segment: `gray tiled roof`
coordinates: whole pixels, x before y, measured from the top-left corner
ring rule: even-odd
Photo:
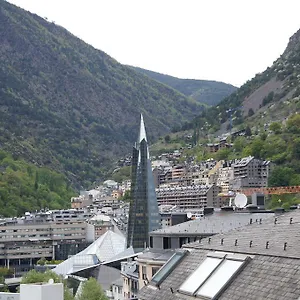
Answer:
[[[206,216],[202,218],[186,222],[172,226],[162,229],[157,230],[150,233],[151,236],[155,236],[160,235],[167,236],[168,234],[173,235],[196,235],[194,234],[208,235],[227,232],[236,228],[242,227],[250,223],[250,219],[255,222],[257,220],[271,218],[275,215],[274,214],[266,213],[225,212],[221,211],[222,212],[215,212],[214,214]]]
[[[224,234],[220,234],[210,237],[210,244],[208,239],[204,239],[199,243],[188,244],[190,245],[187,247],[226,251],[230,251],[254,254],[260,254],[300,258],[300,210],[295,210],[297,211],[286,213],[283,215],[262,220],[261,224],[254,219],[254,223],[236,229]],[[286,242],[286,250],[284,250],[284,245]],[[265,248],[268,241],[268,249]],[[290,218],[292,218],[292,222],[290,225]],[[223,245],[220,244],[223,238]],[[237,244],[235,247],[235,242],[237,239]],[[251,248],[250,245],[251,240],[252,242]],[[276,217],[277,222],[274,221]]]
[[[215,250],[220,250],[228,252],[238,252],[246,254],[251,254],[252,258],[246,265],[244,269],[236,276],[233,279],[218,299],[234,300],[243,299],[255,300],[260,299],[299,299],[300,293],[300,210],[295,211],[278,217],[275,225],[274,218],[263,220],[262,224],[256,223],[229,232],[225,234],[219,234],[212,237],[210,243],[208,243],[208,238],[203,239],[201,243],[194,243],[186,246],[191,252],[185,257],[165,280],[161,284],[159,289],[150,284],[142,289],[139,294],[139,299],[143,300],[158,299],[170,300],[185,299],[202,299],[181,294],[177,291],[181,285],[186,279],[200,264],[205,258],[208,252]],[[284,242],[288,242],[286,250],[283,249]],[[269,241],[269,248],[266,250],[266,241]],[[238,239],[238,245],[235,247],[235,239]],[[251,249],[249,243],[251,239],[253,242]],[[293,218],[291,225],[289,218]],[[223,237],[223,246],[220,242]],[[172,287],[174,293],[170,292]]]
[[[148,249],[138,256],[138,260],[142,260],[144,259],[148,260],[150,259],[154,261],[166,261],[174,254],[175,250],[167,249],[166,250],[162,249]]]

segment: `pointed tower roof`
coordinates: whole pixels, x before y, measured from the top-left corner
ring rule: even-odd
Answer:
[[[140,126],[139,136],[138,143],[140,143],[144,138],[146,142],[147,140],[146,133],[143,117],[143,116],[141,113]]]

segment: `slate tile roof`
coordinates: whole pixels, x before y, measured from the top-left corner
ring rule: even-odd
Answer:
[[[231,212],[222,212],[216,212],[211,215],[205,216],[202,218],[182,223],[172,226],[154,231],[150,232],[150,236],[168,236],[183,235],[196,235],[194,234],[209,235],[216,234],[222,232],[224,233],[239,227],[243,227],[248,224],[249,224],[251,219],[254,223],[257,220],[271,219],[275,214],[265,213],[250,213],[246,212],[241,213]]]
[[[179,288],[186,279],[201,263],[205,259],[208,252],[216,250],[221,251],[248,254],[253,258],[247,263],[240,273],[236,275],[221,294],[218,299],[234,300],[243,299],[255,300],[260,299],[285,299],[298,300],[300,296],[300,209],[277,217],[276,222],[274,216],[270,219],[262,220],[261,224],[255,222],[224,234],[220,234],[210,237],[210,244],[207,237],[199,243],[195,242],[184,247],[190,251],[158,288],[150,284],[142,289],[139,293],[139,299],[144,300],[156,299],[171,300],[185,299],[187,300],[203,298],[185,295],[178,292]],[[237,245],[235,246],[235,239],[238,239]],[[266,250],[266,242],[270,242]],[[284,243],[287,242],[285,251],[284,249]],[[221,239],[223,239],[223,245],[221,245]],[[252,247],[249,246],[252,239]]]

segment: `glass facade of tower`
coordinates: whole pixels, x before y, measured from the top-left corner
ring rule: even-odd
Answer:
[[[156,196],[154,182],[149,154],[148,147],[143,120],[141,116],[141,128],[138,142],[133,149],[132,166],[131,181],[132,179],[131,188],[131,201],[129,213],[127,240],[127,247],[140,248],[144,248],[149,246],[149,232],[160,228],[160,218]]]

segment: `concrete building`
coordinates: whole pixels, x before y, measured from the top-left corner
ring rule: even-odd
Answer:
[[[159,205],[171,205],[176,206],[180,209],[190,210],[191,209],[201,209],[205,207],[220,207],[221,205],[220,199],[218,195],[222,189],[214,185],[199,186],[195,185],[196,186],[187,186],[183,187],[177,186],[178,187],[158,188],[156,190],[157,200]]]
[[[128,260],[130,261],[125,262],[121,262],[121,275],[123,279],[123,298],[126,299],[132,299],[137,296],[137,295],[139,288],[139,280],[138,267],[136,261]]]
[[[237,190],[243,188],[266,187],[268,182],[268,178],[271,170],[271,165],[270,161],[266,161],[262,160],[250,156],[240,159],[241,160],[236,160],[233,166],[234,177],[232,183],[232,189]]]
[[[237,212],[225,212],[222,211],[218,212],[214,212],[213,214],[204,216],[199,219],[193,220],[165,228],[154,231],[149,233],[150,243],[150,249],[175,249],[180,248],[185,244],[203,239],[204,238],[223,232],[227,232],[241,227],[253,222],[258,222],[273,217],[274,213],[250,213],[245,211],[241,213]]]
[[[0,264],[4,266],[13,268],[16,274],[29,271],[40,258],[57,259],[56,255],[57,251],[61,252],[60,247],[64,248],[66,259],[69,254],[67,250],[71,245],[80,247],[81,243],[85,245],[94,240],[93,226],[86,223],[85,219],[91,216],[84,211],[71,210],[56,211],[42,212],[34,214],[26,213],[24,217],[11,219],[3,219],[0,226]]]
[[[59,300],[64,300],[64,288],[62,283],[36,283],[34,284],[21,284],[20,287],[20,292],[18,293],[8,293],[0,292],[0,299],[3,300],[54,300],[52,299]]]
[[[110,230],[113,230],[113,226],[114,227],[109,216],[100,214],[93,217],[88,221],[88,223],[93,225],[95,234],[94,236],[95,240],[105,233]]]
[[[300,273],[300,241],[299,237],[300,225],[300,210],[295,211],[278,216],[269,218],[260,222],[253,222],[236,230],[218,234],[198,242],[192,243],[184,246],[182,254],[176,252],[170,259],[145,287],[140,290],[138,296],[139,300],[154,300],[158,299],[171,300],[186,299],[184,300],[204,299],[237,300],[243,299],[252,300],[263,299],[267,300],[278,299],[298,300],[300,296],[300,287],[299,283]]]

